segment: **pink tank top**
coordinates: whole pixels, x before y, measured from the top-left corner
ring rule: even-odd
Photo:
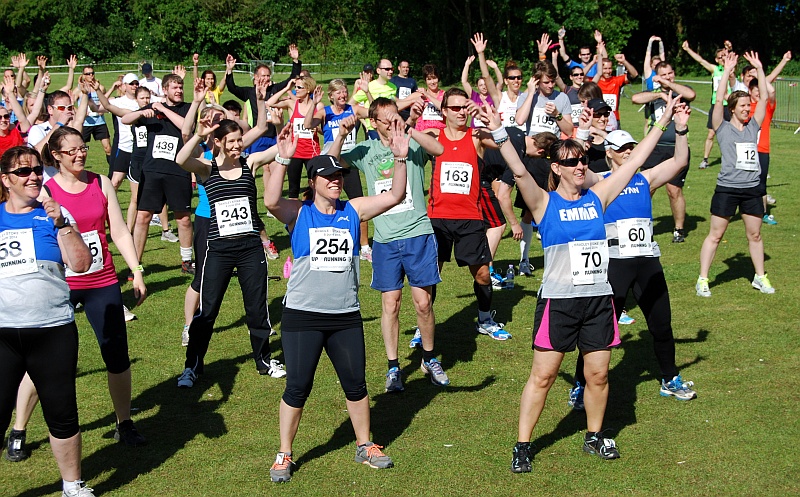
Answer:
[[[319,155],[321,151],[318,135],[314,129],[306,129],[304,125],[305,115],[301,114],[299,110],[299,100],[297,100],[294,107],[291,118],[293,138],[298,135],[298,144],[293,158],[305,159],[309,159]]]
[[[72,276],[68,270],[66,280],[71,290],[79,290],[99,288],[118,283],[112,256],[108,247],[106,232],[106,227],[108,223],[108,201],[102,190],[100,178],[96,173],[87,172],[88,185],[82,192],[75,194],[64,191],[54,178],[46,182],[46,186],[51,197],[70,212],[92,255],[92,264],[87,272]]]

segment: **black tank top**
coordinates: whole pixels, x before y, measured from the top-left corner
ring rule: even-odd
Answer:
[[[203,183],[208,199],[211,211],[211,223],[209,228],[208,239],[229,238],[247,236],[258,236],[263,224],[258,214],[257,205],[257,190],[254,177],[244,158],[240,158],[241,167],[242,171],[240,177],[234,180],[227,180],[220,175],[216,160],[212,159],[210,175]]]

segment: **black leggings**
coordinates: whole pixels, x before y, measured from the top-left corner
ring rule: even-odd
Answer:
[[[302,172],[310,158],[306,159],[298,158],[292,158],[287,166],[288,184],[288,193],[287,197],[291,199],[298,199],[301,189],[301,180]]]
[[[264,251],[259,236],[248,236],[229,239],[223,238],[208,241],[208,248],[204,264],[200,292],[200,306],[194,317],[189,329],[189,342],[186,352],[185,368],[193,369],[196,374],[203,373],[203,359],[207,352],[215,321],[219,313],[223,298],[231,280],[233,269],[237,268],[254,360],[258,369],[266,369],[269,365],[270,355],[269,338],[271,327],[269,320],[267,304],[267,265]]]
[[[287,405],[296,408],[303,407],[312,389],[314,377],[323,348],[324,348],[334,367],[347,400],[357,402],[367,397],[367,391],[365,375],[365,351],[363,325],[334,331],[305,330],[301,331],[283,331],[281,337],[287,373],[285,390],[282,398]],[[284,325],[286,320],[286,315],[284,315]]]
[[[639,257],[628,259],[609,259],[608,279],[613,289],[616,320],[619,318],[624,307],[628,292],[631,288],[634,297],[645,317],[649,330],[653,337],[654,352],[660,368],[662,380],[669,381],[678,374],[675,358],[675,344],[671,321],[671,309],[668,290],[662,267],[658,257]],[[585,379],[583,371],[583,358],[579,354],[576,366],[575,379],[585,386]]]
[[[107,371],[112,374],[119,374],[129,370],[130,364],[126,325],[122,297],[119,284],[113,283],[105,287],[70,291],[70,301],[74,307],[79,303],[83,304],[86,316],[95,333]]]
[[[78,412],[76,398],[76,376],[78,352],[78,333],[74,322],[65,325],[43,328],[32,328],[20,329],[0,327],[0,432],[5,433],[9,425],[16,402],[18,387],[25,373],[28,373],[35,386],[39,396],[45,421],[52,436],[58,439],[67,439],[79,433]]]

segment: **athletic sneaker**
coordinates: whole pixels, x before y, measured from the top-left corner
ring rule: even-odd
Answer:
[[[711,297],[711,294],[709,286],[709,282],[708,278],[698,277],[696,284],[696,295],[703,297]]]
[[[62,493],[62,497],[94,497],[93,489],[86,486],[84,482],[80,482],[80,486],[76,489],[68,491],[64,490]]]
[[[762,219],[763,223],[770,225],[776,225],[779,223],[775,220],[774,215],[764,215]]]
[[[476,324],[476,331],[480,334],[487,335],[496,340],[503,341],[512,338],[512,335],[508,332],[503,330],[503,324],[499,324],[493,320],[495,310],[492,314],[490,318],[483,322],[479,321]]]
[[[149,226],[162,226],[160,218],[157,216],[153,216],[149,224],[151,225]]]
[[[631,325],[635,323],[635,319],[630,317],[631,316],[627,315],[626,311],[623,311],[618,321],[618,324],[623,325]]]
[[[129,322],[137,319],[137,316],[130,311],[126,306],[123,306],[123,308],[124,318],[126,322]]]
[[[504,289],[505,279],[499,274],[494,272],[490,274],[491,283],[493,290],[500,290]]]
[[[422,348],[422,343],[421,332],[418,326],[417,328],[416,326],[415,331],[413,338],[410,340],[409,344],[409,348],[418,348],[416,347]]]
[[[681,243],[685,242],[685,236],[686,238],[685,230],[683,229],[675,229],[673,233],[673,236],[672,243]]]
[[[129,419],[117,424],[114,438],[116,441],[121,442],[130,447],[135,447],[147,444],[146,439],[140,434],[134,425],[134,423]]]
[[[372,262],[372,250],[369,246],[361,248],[360,253],[360,259],[365,261]]]
[[[161,240],[166,242],[175,243],[179,241],[179,239],[172,231],[168,230],[162,230]]]
[[[276,459],[270,469],[271,482],[286,482],[290,481],[295,464],[291,458],[291,453],[287,453],[279,452],[276,457]]]
[[[443,386],[449,385],[450,381],[447,375],[444,371],[440,363],[436,358],[432,358],[430,362],[425,362],[423,358],[421,365],[421,369],[423,373],[430,376],[431,381],[434,385]]]
[[[273,241],[271,240],[270,240],[265,248],[265,249],[268,259],[273,260],[277,259],[279,255],[278,251]]]
[[[195,273],[195,266],[194,261],[189,260],[191,261],[182,261],[181,268],[181,272],[184,274],[189,274],[194,275]]]
[[[753,288],[760,290],[763,294],[775,294],[775,289],[771,284],[768,278],[766,273],[762,276],[755,275],[752,284]]]
[[[584,451],[590,454],[597,455],[602,458],[607,460],[620,458],[620,455],[613,439],[603,437],[602,432],[598,432],[593,435],[586,434],[583,446]]]
[[[532,276],[532,272],[535,268],[530,264],[529,260],[524,260],[519,263],[519,274],[529,277]]]
[[[766,199],[767,205],[774,206],[778,203],[777,202],[776,199],[772,196],[768,194],[767,196],[766,194]]]
[[[699,169],[705,169],[709,167],[709,163],[708,162],[706,159],[703,159],[699,165]]]
[[[183,347],[187,347],[189,343],[189,331],[190,325],[184,325],[183,330],[181,336],[181,344]]]
[[[263,360],[259,361],[262,363],[262,367],[257,370],[260,375],[267,375],[273,378],[282,378],[286,376],[286,372],[283,365],[276,359],[270,359],[268,366]]]
[[[16,430],[12,428],[9,434],[7,449],[3,455],[6,460],[13,462],[19,462],[29,457],[28,453],[25,446],[26,438],[26,430]]]
[[[690,388],[695,384],[690,381],[684,382],[680,374],[667,383],[662,379],[660,391],[660,395],[664,397],[674,397],[678,400],[682,400],[686,401],[694,399],[698,396],[695,391]]]
[[[197,376],[194,371],[190,368],[186,368],[182,373],[179,378],[177,384],[178,388],[192,388],[197,380]]]
[[[526,473],[532,471],[532,461],[533,457],[531,451],[531,446],[530,442],[517,442],[514,447],[512,456],[511,471],[514,473]]]
[[[400,392],[404,391],[404,387],[402,377],[402,373],[398,367],[391,367],[386,374],[385,391],[391,393]]]
[[[584,404],[584,386],[576,381],[576,386],[569,390],[569,395],[568,406],[572,407],[573,410],[578,411],[582,411],[585,409]]]
[[[359,463],[365,464],[375,469],[385,469],[392,468],[394,465],[390,457],[384,454],[381,450],[383,447],[372,442],[368,442],[363,445],[357,446],[356,453],[354,460]]]

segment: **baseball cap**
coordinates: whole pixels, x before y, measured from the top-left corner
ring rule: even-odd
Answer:
[[[138,81],[138,78],[136,74],[130,73],[128,73],[123,77],[122,82],[124,84],[129,84],[133,82],[134,81]]]
[[[587,102],[587,107],[591,109],[594,113],[602,110],[606,110],[611,111],[611,107],[602,99],[598,98],[594,98]]]
[[[363,72],[374,72],[374,68],[372,64],[368,63],[366,63],[363,67]]]
[[[328,176],[337,172],[341,172],[344,174],[348,174],[350,170],[342,166],[336,158],[330,155],[320,155],[310,159],[307,163],[307,173],[309,180],[317,175]]]
[[[153,72],[153,68],[151,64],[149,63],[144,63],[142,66],[141,70],[142,74],[150,74]]]
[[[622,130],[615,130],[607,134],[605,144],[606,150],[610,149],[617,151],[624,146],[630,144],[638,144],[638,143],[629,132]]]

